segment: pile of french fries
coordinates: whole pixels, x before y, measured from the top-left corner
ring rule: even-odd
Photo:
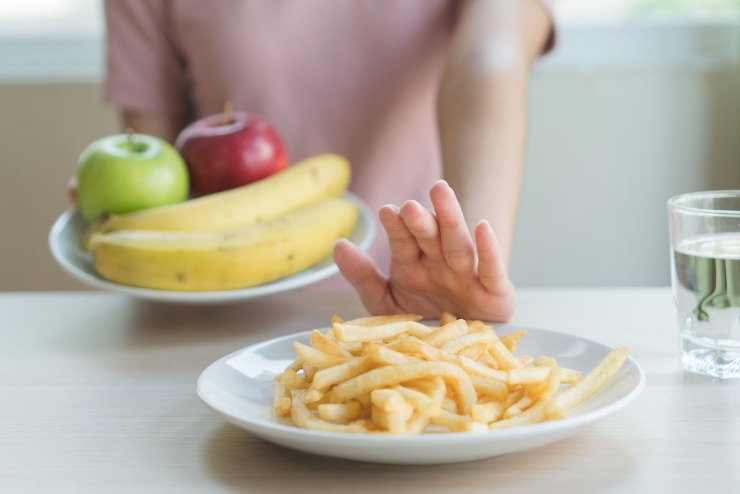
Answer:
[[[459,319],[448,313],[443,313],[437,326],[422,324],[420,315],[408,314],[366,317],[345,321],[335,315],[327,332],[315,330],[310,333],[310,345],[293,342],[298,358],[274,379],[274,411],[276,416],[288,418],[298,427],[329,432],[409,434],[440,431],[459,432],[486,431],[563,418],[573,408],[593,396],[618,372],[630,352],[626,347],[614,348],[584,377],[579,371],[560,367],[555,359],[544,356],[514,356],[518,340],[525,336],[525,330],[499,336],[493,327],[480,321]]]

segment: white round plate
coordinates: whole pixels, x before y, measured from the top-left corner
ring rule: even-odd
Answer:
[[[273,378],[296,358],[292,343],[298,341],[308,344],[310,331],[278,338],[256,344],[223,357],[205,369],[198,380],[197,393],[205,403],[231,423],[271,442],[290,448],[319,455],[371,462],[394,464],[436,464],[472,461],[542,446],[566,438],[593,422],[619,410],[637,397],[645,385],[644,373],[635,361],[629,358],[608,385],[588,401],[570,411],[568,417],[560,420],[487,432],[445,433],[429,433],[413,436],[397,436],[323,432],[297,428],[287,420],[275,417],[272,410]],[[517,355],[547,355],[556,359],[560,365],[587,373],[612,349],[606,345],[568,334],[533,328],[525,328],[528,334],[518,342]],[[515,328],[499,324],[496,331],[502,335]]]
[[[125,285],[109,281],[97,274],[90,254],[81,248],[81,241],[86,229],[85,223],[75,209],[69,209],[56,220],[49,234],[49,245],[53,256],[59,265],[74,278],[93,287],[125,293],[140,298],[161,301],[194,304],[219,303],[257,298],[297,289],[320,281],[338,272],[338,268],[330,255],[308,269],[273,282],[249,288],[215,291],[186,292],[151,289]],[[349,240],[364,250],[368,249],[376,233],[376,224],[368,207],[363,201],[353,194],[346,192],[344,197],[357,205],[360,211],[357,223]]]

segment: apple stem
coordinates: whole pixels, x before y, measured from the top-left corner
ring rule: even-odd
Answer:
[[[232,115],[233,109],[232,101],[229,99],[227,99],[224,104],[224,110],[223,112],[224,116],[223,121],[223,125],[228,125],[232,123],[233,119]]]
[[[135,145],[134,140],[135,132],[133,128],[130,127],[126,129],[127,137],[127,142],[129,150],[129,151],[134,152],[135,150]]]

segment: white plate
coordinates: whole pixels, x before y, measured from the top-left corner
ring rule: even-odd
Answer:
[[[321,281],[339,271],[331,256],[327,257],[313,266],[299,273],[265,284],[249,288],[217,291],[187,292],[150,289],[124,285],[109,281],[97,274],[91,256],[79,246],[86,228],[84,221],[73,208],[65,212],[56,220],[49,234],[49,244],[53,257],[64,270],[73,277],[93,287],[120,292],[144,299],[183,303],[216,303],[257,298],[297,289]],[[375,221],[367,205],[354,194],[346,192],[344,197],[357,205],[360,211],[357,223],[349,239],[365,251],[369,247],[376,233]]]
[[[322,432],[297,428],[284,419],[276,418],[272,412],[273,377],[293,361],[296,355],[291,343],[297,340],[307,344],[310,331],[274,339],[251,346],[221,358],[205,369],[198,380],[197,391],[200,398],[229,422],[273,443],[298,450],[325,456],[379,463],[400,464],[433,464],[461,462],[481,459],[537,447],[566,438],[593,422],[615,412],[636,398],[645,386],[645,374],[633,359],[628,359],[613,380],[593,398],[571,411],[566,419],[487,432],[453,433],[431,433],[413,436],[396,436]],[[520,355],[547,355],[557,359],[560,365],[587,373],[611,350],[606,345],[572,335],[539,329],[525,328],[528,335],[519,341],[516,353]],[[503,335],[512,328],[500,324],[496,331]]]

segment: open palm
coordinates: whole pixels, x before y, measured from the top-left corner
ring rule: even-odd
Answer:
[[[338,241],[334,248],[334,258],[343,276],[354,286],[366,308],[373,314],[416,313],[429,318],[438,317],[444,310],[460,317],[503,322],[509,320],[513,314],[515,305],[515,289],[507,274],[496,237],[489,223],[483,219],[475,228],[475,244],[469,232],[459,203],[453,191],[445,181],[439,181],[429,190],[434,212],[428,210],[415,201],[408,201],[401,208],[386,205],[380,209],[379,218],[388,235],[391,253],[389,276],[384,275],[370,256],[346,240]]]

